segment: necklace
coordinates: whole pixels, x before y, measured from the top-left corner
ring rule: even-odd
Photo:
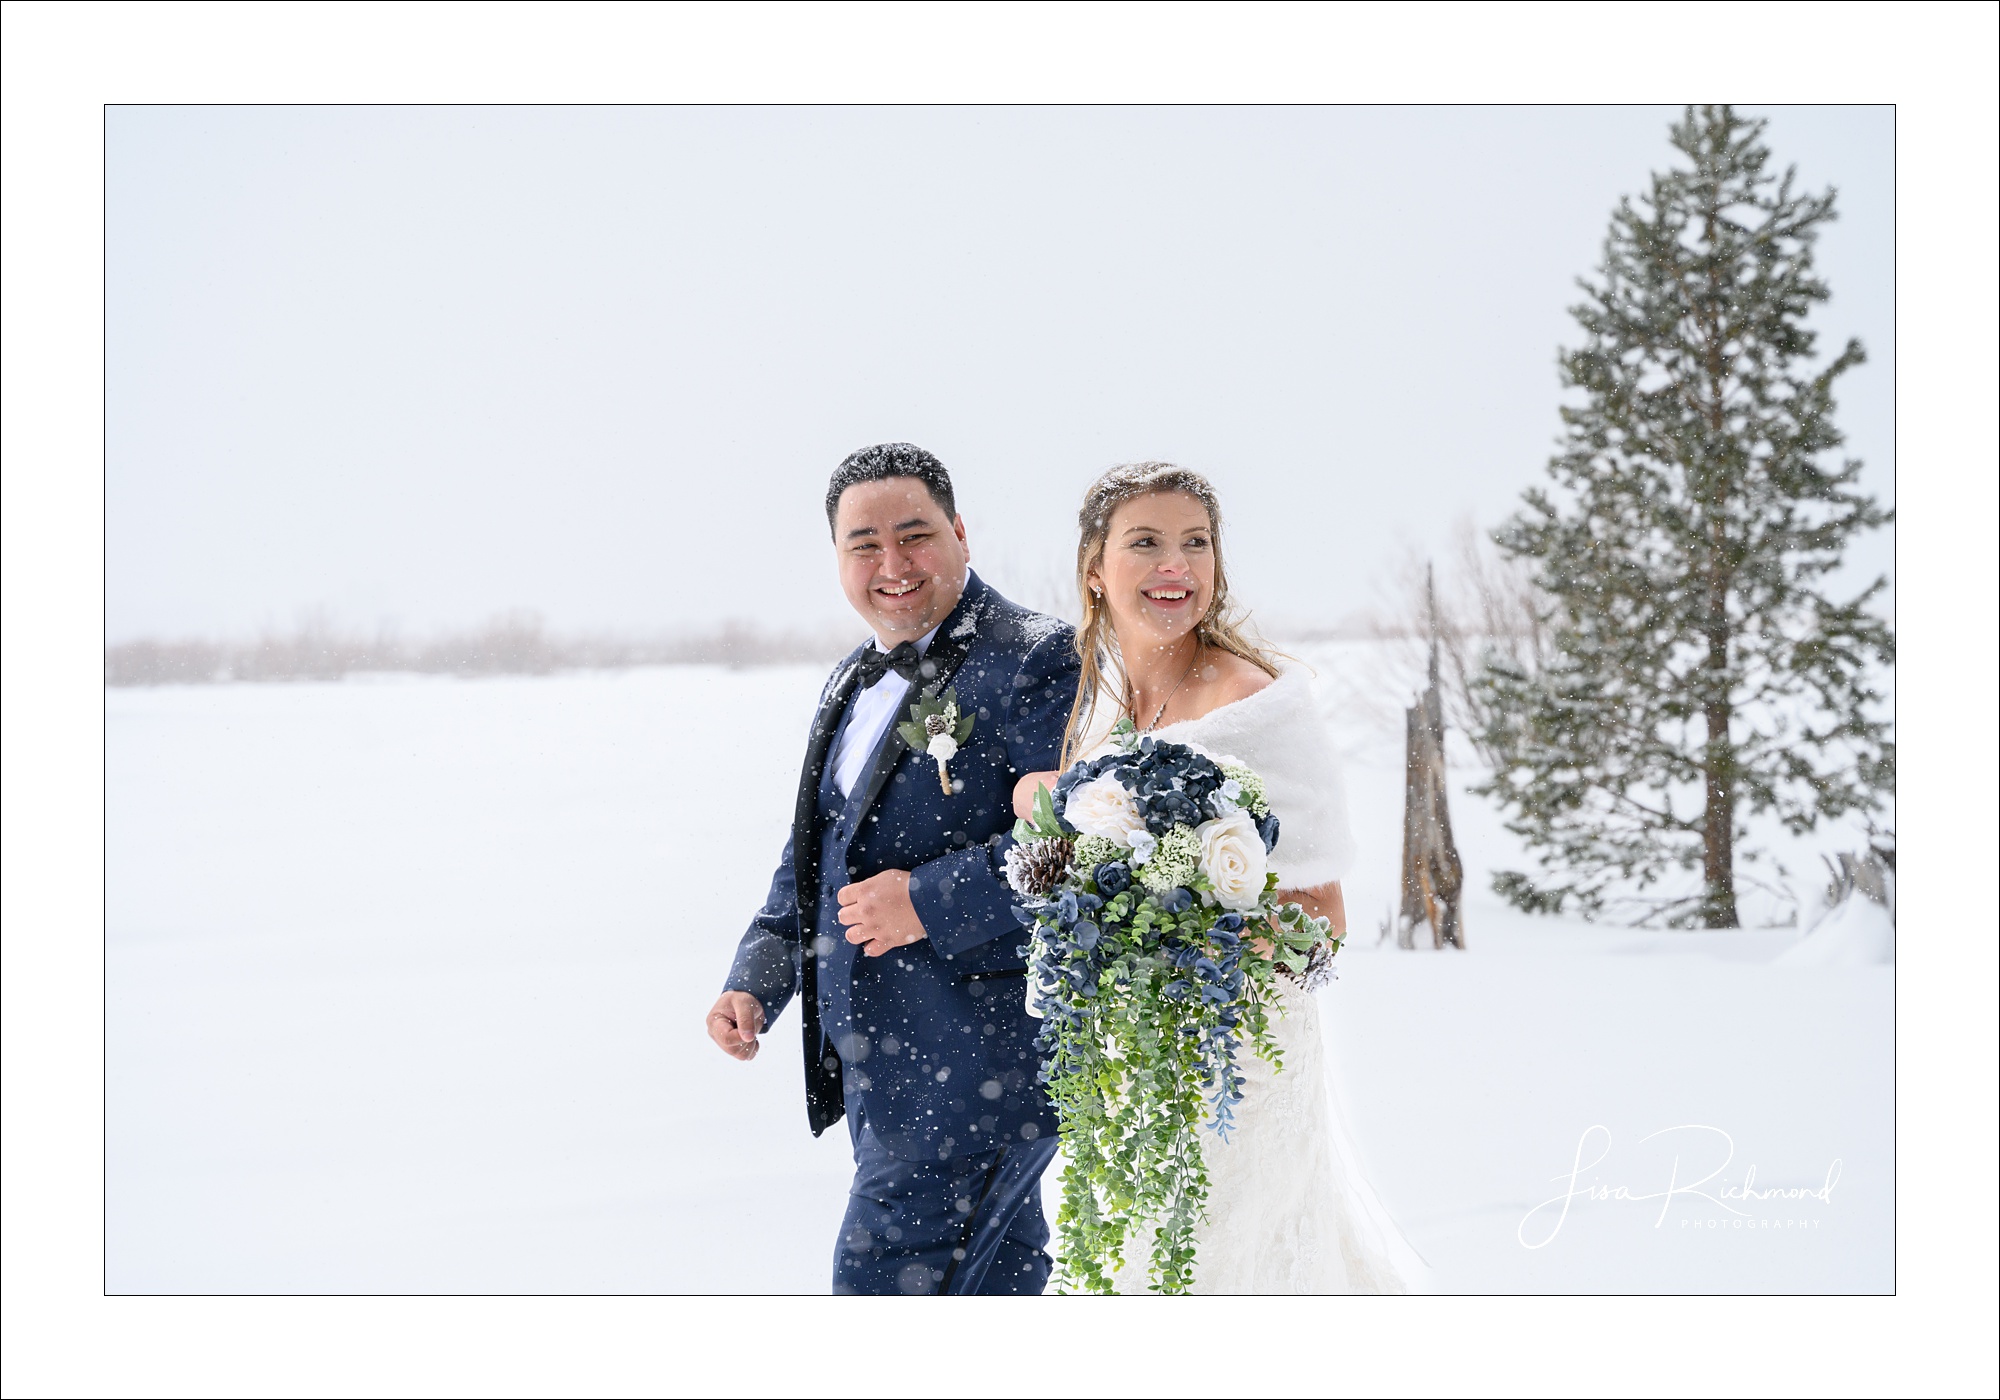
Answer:
[[[1199,641],[1188,667],[1163,700],[1150,723],[1140,730],[1141,733],[1150,733],[1158,726],[1168,705],[1181,686],[1192,672],[1198,660],[1201,647]]]

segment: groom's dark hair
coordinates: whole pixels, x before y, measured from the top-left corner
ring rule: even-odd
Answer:
[[[957,515],[952,481],[943,464],[929,452],[912,444],[899,442],[874,445],[857,450],[842,461],[831,476],[825,502],[830,532],[834,529],[839,501],[845,490],[853,485],[896,477],[912,477],[922,482],[935,503],[945,514],[947,523]]]

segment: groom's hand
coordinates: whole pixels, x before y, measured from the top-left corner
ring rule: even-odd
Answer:
[[[847,941],[860,946],[865,956],[878,957],[892,949],[914,943],[927,937],[909,896],[909,873],[892,869],[838,890],[840,922],[846,926]]]
[[[707,1017],[707,1031],[717,1045],[733,1057],[747,1061],[755,1057],[759,1048],[758,1035],[764,1024],[763,1006],[755,996],[745,992],[731,991],[722,993]]]

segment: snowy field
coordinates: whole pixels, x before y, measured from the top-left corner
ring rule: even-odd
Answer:
[[[824,1291],[850,1164],[844,1130],[814,1141],[805,1128],[793,1016],[751,1066],[724,1059],[701,1024],[782,843],[818,669],[684,668],[474,681],[411,679],[107,691],[107,1287],[112,1291]],[[1443,1291],[1888,1292],[1893,1286],[1893,969],[1887,920],[1850,907],[1836,926],[1682,934],[1611,929],[1511,914],[1488,892],[1487,871],[1519,859],[1490,807],[1458,794],[1454,814],[1471,884],[1467,953],[1398,952],[1374,933],[1394,897],[1401,794],[1401,719],[1357,700],[1383,658],[1359,643],[1310,649],[1348,766],[1362,864],[1346,884],[1354,935],[1323,1003],[1337,1088],[1363,1162]]]

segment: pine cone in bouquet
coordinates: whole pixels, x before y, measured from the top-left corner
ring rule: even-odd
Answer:
[[[1069,870],[1073,853],[1073,840],[1065,836],[1042,838],[1015,846],[1006,853],[1005,864],[1009,883],[1016,892],[1026,898],[1045,899],[1060,885]]]

